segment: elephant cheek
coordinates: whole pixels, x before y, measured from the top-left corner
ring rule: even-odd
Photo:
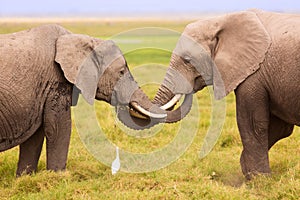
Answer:
[[[203,76],[200,76],[196,78],[194,82],[194,89],[193,87],[194,92],[196,92],[202,90],[206,85],[210,85],[210,82],[206,81],[201,77]]]
[[[100,79],[100,80],[97,87],[95,99],[99,101],[104,101],[108,103],[112,102],[111,101],[112,94],[113,92],[113,88],[111,87],[107,84],[104,84],[108,82],[109,81],[104,81]]]
[[[139,87],[135,81],[133,79],[130,73],[126,73],[117,83],[114,88],[113,91],[111,99],[111,104],[113,105],[122,104],[120,105],[125,105],[129,104],[130,101],[133,94]]]

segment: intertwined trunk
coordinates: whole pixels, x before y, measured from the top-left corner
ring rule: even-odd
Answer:
[[[167,123],[173,123],[179,121],[187,115],[191,108],[192,104],[192,94],[187,94],[185,97],[184,101],[181,106],[176,109],[177,110],[171,110],[174,108],[175,104],[168,109],[167,113],[167,117],[165,121]],[[153,101],[153,103],[158,105],[161,106],[162,106],[170,102],[175,95],[172,91],[165,86],[163,85],[161,85]]]
[[[158,105],[160,106],[164,105],[170,101],[174,96],[174,95],[166,86],[162,85],[161,85],[156,95],[155,96],[154,100],[152,101],[153,103]]]

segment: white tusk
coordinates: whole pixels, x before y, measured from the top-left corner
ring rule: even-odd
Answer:
[[[176,94],[169,102],[164,105],[160,107],[161,109],[166,110],[170,108],[176,104],[180,99],[182,96],[181,94]]]
[[[129,112],[131,116],[142,119],[148,119],[148,116],[143,115],[138,112],[134,109],[133,108],[129,108]]]
[[[132,102],[131,105],[137,110],[143,114],[149,117],[154,118],[166,118],[167,116],[167,114],[158,114],[152,113],[146,110],[140,106],[135,102]]]

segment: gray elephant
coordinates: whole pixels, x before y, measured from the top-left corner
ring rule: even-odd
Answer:
[[[39,27],[17,33],[0,35],[0,152],[18,145],[20,150],[17,175],[36,171],[44,139],[46,138],[47,169],[56,171],[65,169],[71,130],[71,114],[70,107],[72,103],[76,104],[79,91],[83,96],[91,105],[94,99],[105,101],[115,106],[120,105],[132,104],[136,109],[149,115],[153,114],[155,118],[164,118],[166,113],[151,103],[135,82],[128,69],[127,64],[119,48],[111,41],[105,41],[84,35],[74,34],[57,25],[44,25]],[[152,112],[148,112],[151,106]],[[73,87],[75,90],[72,96]],[[153,113],[156,107],[157,112]]]
[[[243,146],[243,150],[240,161],[243,174],[249,179],[256,174],[270,174],[268,150],[279,140],[292,134],[294,125],[300,126],[300,19],[300,15],[274,13],[257,10],[249,10],[225,15],[192,23],[186,27],[174,50],[166,76],[154,100],[157,105],[169,104],[164,109],[171,108],[181,95],[194,93],[209,85],[213,85],[215,99],[220,99],[235,90],[236,102],[237,122]],[[177,119],[184,116],[180,114],[172,119]],[[191,107],[187,103],[185,107]]]

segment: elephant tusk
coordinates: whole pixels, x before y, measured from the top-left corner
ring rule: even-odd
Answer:
[[[161,109],[166,110],[170,108],[176,104],[180,99],[182,96],[181,94],[176,94],[169,102],[164,105],[160,107]]]
[[[131,105],[133,108],[145,115],[149,117],[158,119],[162,118],[166,118],[167,116],[167,114],[160,114],[152,113],[146,110],[139,105],[135,102],[132,102]]]
[[[141,114],[135,110],[133,108],[129,107],[129,112],[131,116],[141,119],[146,119],[144,120],[148,119],[148,116],[143,115]]]

